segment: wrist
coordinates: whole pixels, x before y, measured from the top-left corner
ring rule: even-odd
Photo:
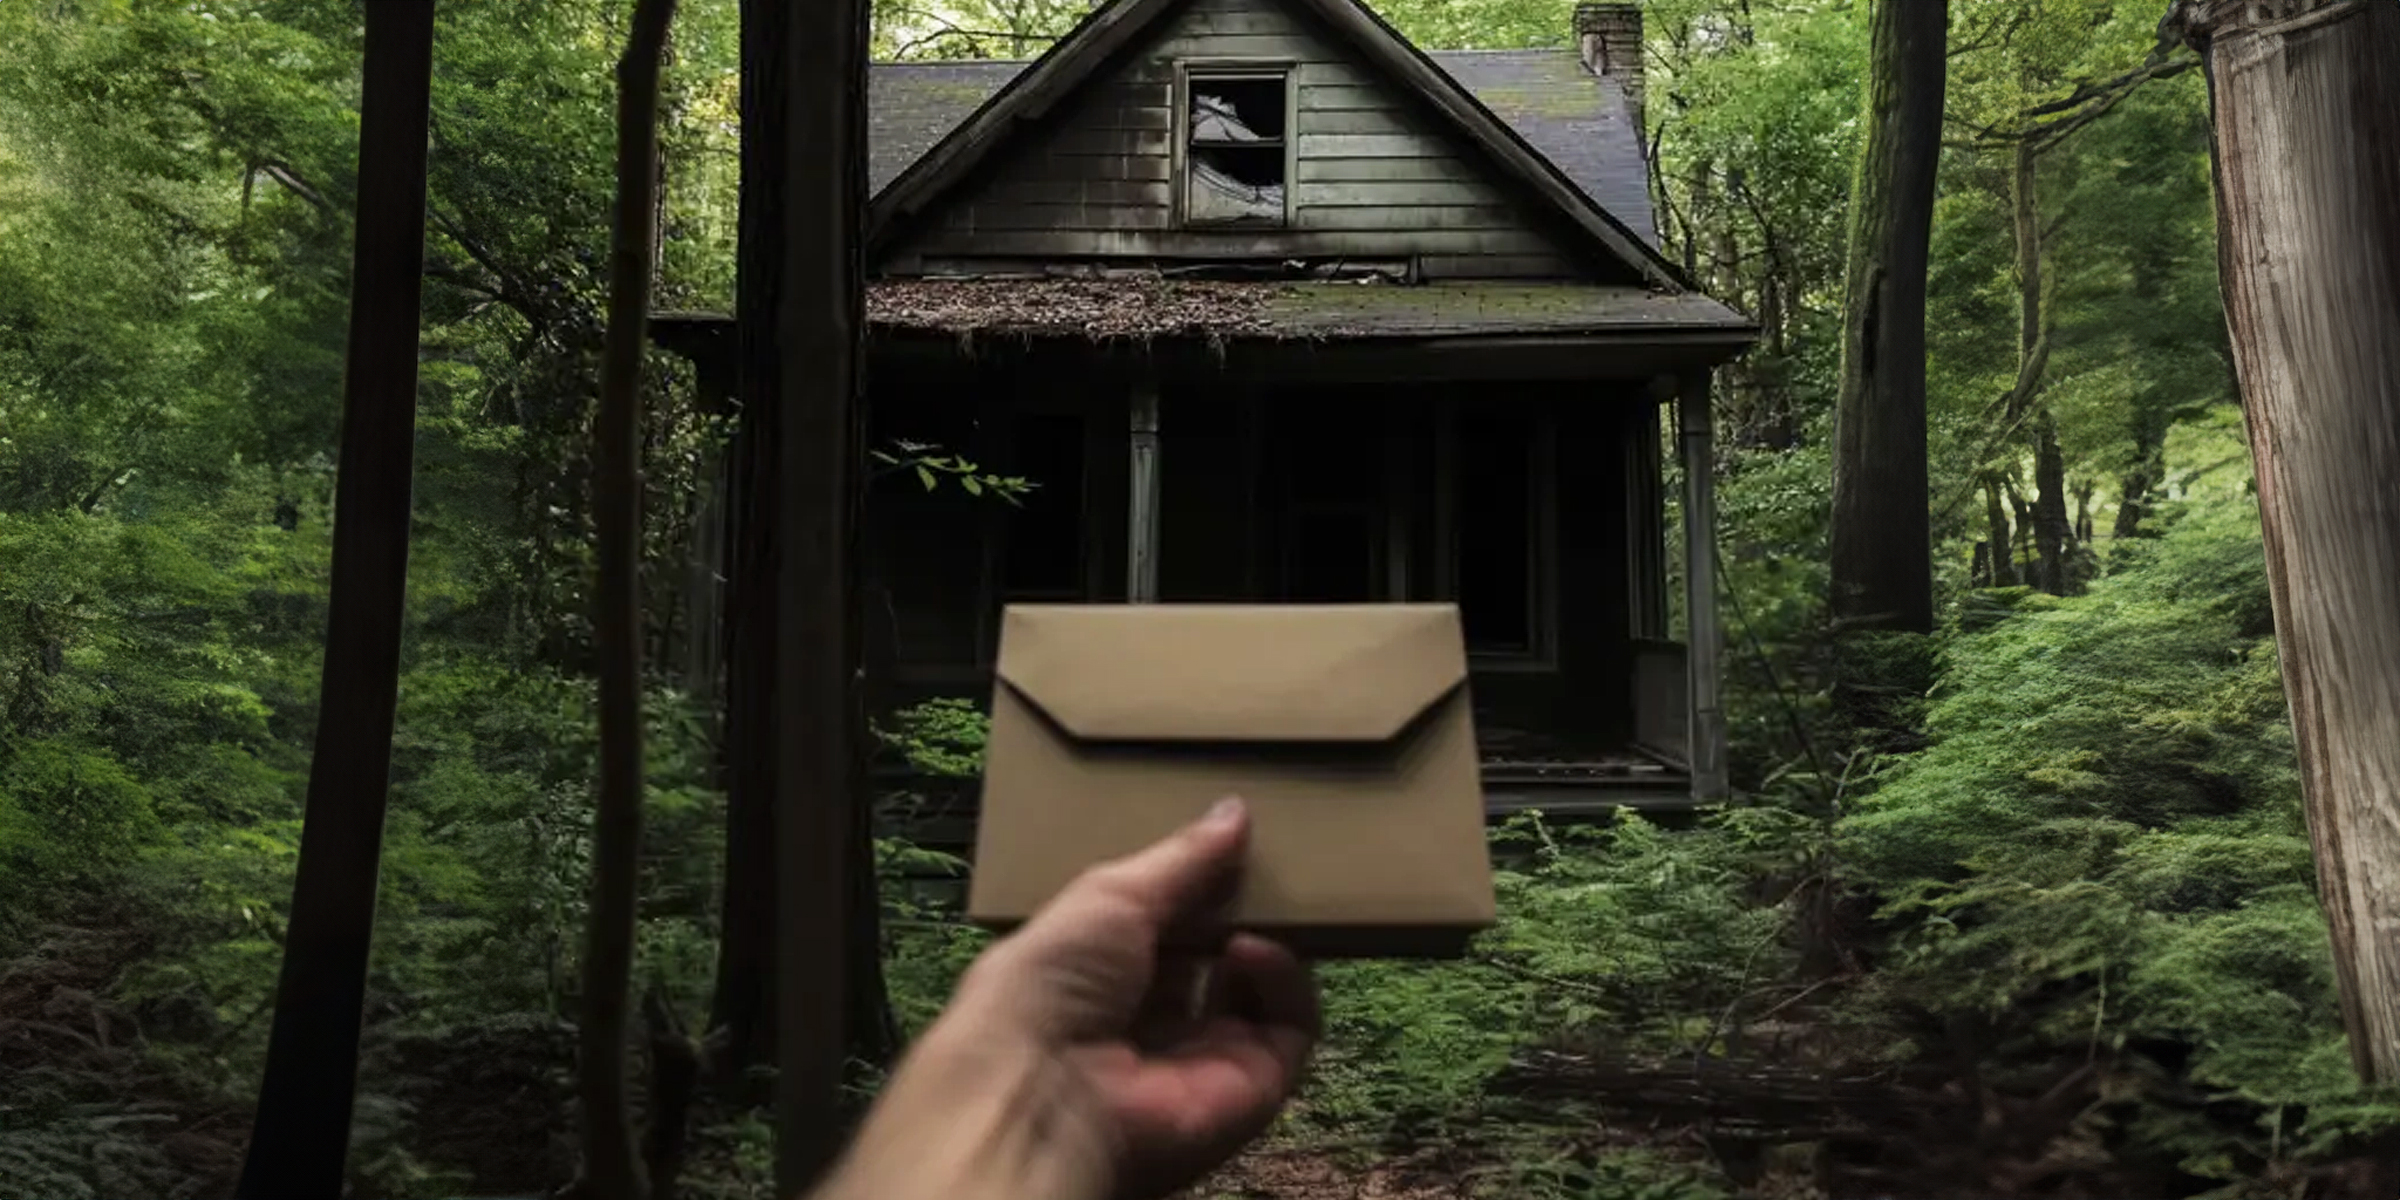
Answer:
[[[1114,1189],[1112,1134],[1055,1054],[1027,1039],[996,1037],[943,1020],[927,1031],[897,1067],[847,1156],[815,1200],[1107,1200]]]

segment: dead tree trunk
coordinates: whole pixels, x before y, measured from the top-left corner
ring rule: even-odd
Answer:
[[[2400,1082],[2400,636],[2400,72],[2400,6],[2365,0],[2185,4],[2172,16],[2205,51],[2212,106],[2223,291],[2256,469],[2278,643],[2303,775],[2304,795],[2353,1058],[2368,1081]]]
[[[1853,189],[1841,390],[1838,403],[1831,534],[1832,614],[1843,627],[1929,632],[1933,624],[1925,375],[1925,299],[1927,262],[1945,85],[1948,0],[1875,0],[1871,18],[1871,58],[1865,118],[1869,131]]]
[[[628,1073],[629,989],[638,914],[639,855],[644,801],[642,626],[640,584],[641,526],[641,379],[654,258],[660,62],[675,0],[637,0],[626,50],[617,67],[617,193],[611,253],[608,319],[595,433],[593,497],[597,568],[594,634],[598,671],[599,765],[579,1028],[582,1173],[575,1194],[595,1200],[641,1200],[650,1190],[632,1126]]]
[[[237,1193],[248,1200],[343,1195],[389,771],[405,603],[426,199],[433,3],[367,6],[359,147],[359,182],[329,608],[320,716],[313,750],[295,884],[256,1120]]]

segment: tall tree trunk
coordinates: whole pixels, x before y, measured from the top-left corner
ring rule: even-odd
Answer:
[[[1872,0],[1870,69],[1865,112],[1868,134],[1853,189],[1841,388],[1838,402],[1831,538],[1832,613],[1841,626],[1929,632],[1933,625],[1925,377],[1925,288],[1946,68],[1947,0]]]
[[[373,5],[366,7],[357,204],[329,608],[319,711],[292,902],[256,1119],[237,1192],[247,1200],[343,1195],[389,771],[405,608],[426,199],[433,3]]]
[[[844,1140],[847,1051],[854,1020],[853,939],[866,918],[857,900],[869,804],[856,791],[865,734],[855,675],[861,662],[853,572],[862,452],[858,397],[865,325],[860,233],[866,197],[866,82],[869,33],[867,0],[820,0],[792,6],[769,103],[781,105],[785,131],[780,266],[772,330],[786,361],[776,393],[786,415],[775,460],[783,481],[780,519],[784,540],[777,599],[788,618],[777,647],[775,713],[777,745],[776,865],[777,1181],[779,1195],[802,1195],[834,1161]]]
[[[710,1014],[711,1068],[718,1084],[740,1091],[745,1104],[765,1099],[745,1086],[756,1078],[747,1068],[773,1058],[776,745],[775,670],[782,623],[776,588],[784,541],[779,522],[783,481],[776,462],[785,417],[780,390],[785,358],[777,344],[776,313],[782,275],[787,115],[782,93],[792,5],[774,0],[743,0],[740,6],[740,164],[735,306],[738,367],[733,434],[726,452],[725,511],[728,568],[723,597],[725,712],[721,758],[727,805],[720,936]]]
[[[2345,1021],[2356,1069],[2367,1081],[2400,1082],[2400,757],[2400,219],[2400,5],[2338,0],[2277,21],[2265,15],[2294,5],[2219,4],[2181,8],[2205,54],[2212,106],[2223,290],[2258,482],[2277,636]]]
[[[650,1188],[633,1129],[628,1076],[629,992],[638,918],[639,857],[644,803],[643,697],[641,587],[642,414],[640,394],[646,322],[654,267],[660,62],[675,0],[637,0],[627,47],[617,67],[617,188],[606,334],[594,439],[593,505],[597,558],[594,635],[598,672],[599,764],[579,1027],[582,1176],[573,1194],[593,1200],[644,1200]]]

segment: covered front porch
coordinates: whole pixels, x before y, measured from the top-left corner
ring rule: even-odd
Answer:
[[[869,703],[880,713],[941,696],[987,701],[999,610],[1008,603],[1457,601],[1466,625],[1489,808],[1495,817],[1534,808],[1559,816],[1686,808],[1724,795],[1710,517],[1708,370],[1746,346],[1748,329],[1714,303],[1625,289],[1564,285],[1275,284],[1048,279],[878,283],[869,377],[870,445],[923,445],[1039,485],[1014,505],[901,470],[879,477],[866,500],[861,569]],[[881,790],[913,795],[911,834],[933,845],[972,840],[973,781],[926,779],[891,761]],[[659,340],[703,360],[733,340],[709,318],[664,318]],[[1682,457],[1686,537],[1667,546],[1662,454]],[[1680,555],[1693,653],[1668,632],[1668,554]]]

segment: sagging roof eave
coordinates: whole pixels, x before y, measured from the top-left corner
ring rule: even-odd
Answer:
[[[1739,358],[1757,342],[1756,330],[1747,328],[1650,329],[1597,332],[1443,335],[1416,337],[1213,337],[1197,334],[1128,335],[1098,340],[1078,337],[1018,335],[997,331],[962,333],[917,329],[880,329],[870,343],[873,357],[898,360],[970,362],[989,357],[1068,355],[1080,370],[1172,376],[1193,383],[1388,383],[1473,385],[1512,382],[1580,383],[1641,380],[1711,370]],[[1593,395],[1595,402],[1622,398],[1614,392]],[[1653,400],[1663,400],[1673,389],[1650,391]]]

